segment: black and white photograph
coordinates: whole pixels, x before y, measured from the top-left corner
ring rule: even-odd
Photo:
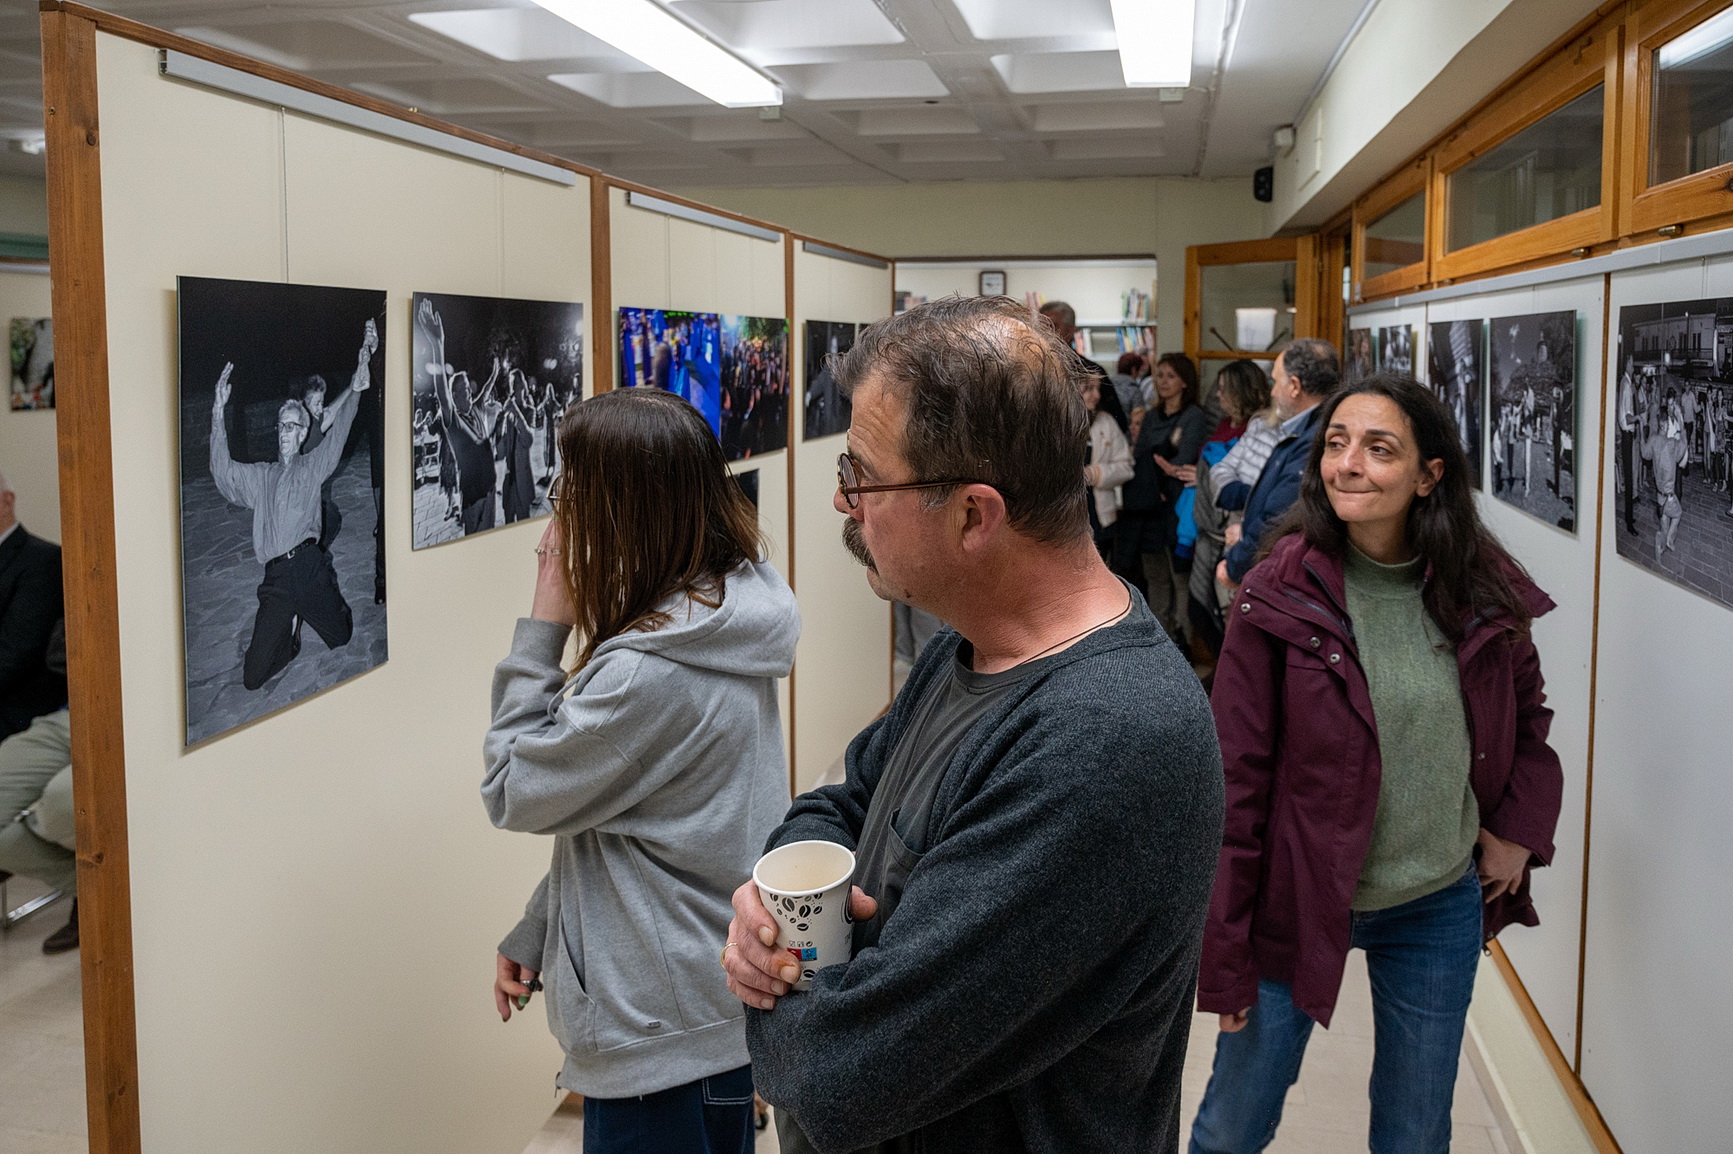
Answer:
[[[1725,606],[1733,607],[1733,368],[1733,297],[1621,307],[1614,363],[1617,379],[1616,409],[1612,421],[1616,506],[1616,547],[1619,555]]]
[[[1482,488],[1482,432],[1485,388],[1484,321],[1476,319],[1433,323],[1429,327],[1427,384],[1454,416],[1463,449],[1468,459],[1471,482],[1476,489]]]
[[[425,548],[551,512],[548,493],[558,469],[557,424],[568,405],[582,398],[583,304],[425,293],[413,294],[412,387],[413,549]]]
[[[1374,334],[1372,329],[1349,329],[1346,354],[1343,360],[1342,380],[1350,382],[1370,377],[1376,370],[1377,360],[1374,345]]]
[[[382,390],[387,297],[383,291],[185,277],[178,281],[181,531],[183,574],[187,745],[194,745],[366,672],[387,659]]]
[[[721,348],[719,437],[727,459],[732,461],[783,449],[787,446],[789,426],[789,372],[788,325],[786,319],[723,314],[720,320]]]
[[[1579,409],[1576,364],[1576,312],[1564,311],[1491,319],[1490,326],[1490,423],[1492,494],[1503,501],[1565,531],[1575,533],[1577,517],[1577,478],[1575,468],[1576,415]]]
[[[12,410],[50,409],[55,407],[54,390],[53,318],[11,318],[9,329],[10,375],[10,406]]]
[[[1403,374],[1411,377],[1414,373],[1414,328],[1410,325],[1380,327],[1378,331],[1378,371]]]
[[[803,440],[811,440],[846,432],[851,420],[851,404],[838,387],[830,371],[830,360],[851,350],[859,328],[855,323],[807,320],[805,324],[805,361]]]

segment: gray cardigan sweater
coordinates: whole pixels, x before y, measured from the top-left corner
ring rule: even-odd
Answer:
[[[600,1099],[648,1094],[746,1064],[741,1002],[728,990],[717,958],[732,914],[731,893],[750,873],[765,837],[784,814],[789,796],[775,681],[791,669],[800,624],[792,593],[770,565],[758,562],[731,573],[721,605],[715,610],[683,598],[668,603],[675,620],[657,631],[629,633],[606,641],[569,684],[560,663],[570,630],[547,622],[520,620],[509,657],[496,669],[481,797],[499,828],[553,835],[552,862],[518,925],[500,945],[501,954],[542,974],[550,1027],[567,1055],[558,1085]]]
[[[811,991],[783,997],[772,1011],[748,1010],[748,1037],[758,1092],[793,1115],[814,1147],[830,1154],[886,1143],[893,1149],[995,1154],[1023,1151],[1175,1151],[1180,1085],[1203,927],[1220,840],[1223,802],[1221,760],[1207,700],[1187,663],[1139,600],[1132,618],[1080,641],[975,725],[956,752],[935,796],[930,840],[876,946],[817,974]],[[948,629],[930,643],[889,713],[854,739],[846,755],[846,782],[800,796],[769,845],[818,837],[854,846],[876,785],[920,698],[953,661],[960,638]]]

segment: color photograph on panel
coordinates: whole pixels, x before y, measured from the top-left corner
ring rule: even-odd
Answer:
[[[196,744],[374,668],[387,659],[383,506],[383,381],[386,294],[381,291],[184,277],[178,281],[181,531],[183,574],[187,744]]]
[[[1350,329],[1348,333],[1348,345],[1343,364],[1343,380],[1349,382],[1362,379],[1376,371],[1376,356],[1373,343],[1374,339],[1373,330],[1368,329]]]
[[[1722,604],[1733,608],[1733,413],[1733,298],[1628,306],[1620,309],[1615,366],[1618,375],[1615,422],[1616,547],[1619,555]]]
[[[1378,331],[1378,356],[1377,365],[1379,371],[1397,373],[1414,376],[1414,328],[1410,325],[1381,327]]]
[[[9,340],[11,373],[10,406],[13,411],[54,408],[53,323],[51,318],[11,318],[9,329]]]
[[[1477,489],[1482,488],[1482,435],[1484,382],[1483,321],[1477,319],[1434,323],[1430,325],[1428,348],[1428,385],[1454,416],[1462,446],[1467,456],[1472,484]]]
[[[846,432],[851,419],[851,404],[838,387],[830,370],[830,358],[842,356],[852,348],[859,328],[853,322],[805,321],[805,358],[803,439],[810,440]]]
[[[786,448],[788,436],[789,361],[787,319],[726,315],[721,317],[721,392],[719,424],[713,422],[729,461]]]
[[[619,356],[618,387],[655,387],[677,393],[697,408],[714,430],[720,435],[721,396],[720,317],[712,313],[622,307],[618,310]]]
[[[1550,524],[1572,533],[1576,532],[1577,482],[1574,453],[1578,404],[1576,362],[1576,312],[1564,311],[1492,319],[1490,323],[1490,402],[1493,496]]]
[[[583,304],[417,293],[412,300],[412,388],[413,548],[424,548],[550,512],[548,492],[558,468],[556,437],[558,419],[568,405],[582,398]]]

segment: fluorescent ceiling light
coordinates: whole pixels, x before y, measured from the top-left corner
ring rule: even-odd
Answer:
[[[1729,9],[1695,27],[1661,47],[1657,54],[1657,64],[1662,69],[1670,69],[1689,63],[1710,52],[1723,47],[1733,38],[1733,9]]]
[[[541,7],[715,102],[727,107],[757,107],[781,105],[783,93],[775,83],[650,0],[535,0]]]
[[[1193,0],[1110,0],[1125,84],[1130,87],[1187,87],[1190,82],[1195,13]]]

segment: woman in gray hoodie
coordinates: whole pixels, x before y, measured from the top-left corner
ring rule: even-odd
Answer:
[[[553,492],[556,513],[542,538],[532,612],[517,624],[510,655],[495,670],[482,795],[491,821],[500,828],[553,836],[552,862],[519,923],[499,946],[493,995],[503,1020],[524,1003],[538,977],[546,992],[548,1020],[567,1057],[557,1084],[585,1096],[585,1152],[732,1153],[751,1149],[753,1096],[740,1001],[730,993],[717,957],[732,914],[730,899],[790,803],[775,680],[789,673],[800,626],[793,594],[763,556],[756,511],[733,481],[713,431],[695,408],[668,392],[644,388],[608,392],[571,407],[558,425],[562,469]],[[561,664],[575,630],[575,661]]]

